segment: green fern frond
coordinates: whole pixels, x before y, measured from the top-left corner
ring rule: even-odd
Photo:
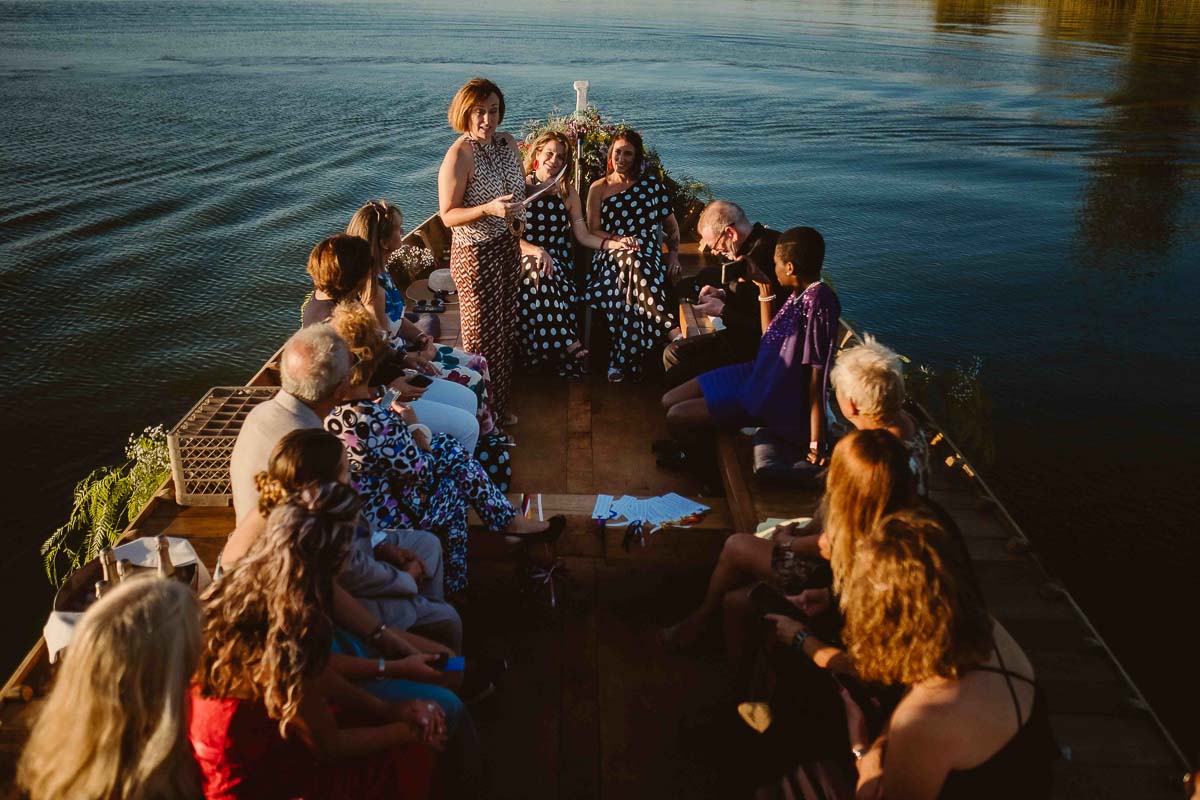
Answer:
[[[53,532],[41,547],[44,568],[51,583],[58,586],[76,569],[96,557],[101,549],[115,544],[128,524],[150,500],[169,472],[169,460],[164,429],[158,426],[131,437],[126,452],[128,461],[118,467],[98,467],[75,485],[73,492],[73,507],[67,522]]]

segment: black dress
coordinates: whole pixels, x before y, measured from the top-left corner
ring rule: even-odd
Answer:
[[[671,202],[664,186],[656,175],[648,173],[626,190],[605,199],[600,210],[601,229],[617,236],[633,236],[641,243],[641,251],[597,251],[594,256],[585,299],[606,316],[612,340],[609,368],[631,377],[641,374],[646,356],[676,325],[676,315],[670,299],[659,231],[663,220],[672,213]]]
[[[549,278],[540,274],[536,257],[528,255],[522,257],[518,304],[519,335],[526,363],[531,368],[553,363],[564,363],[563,374],[569,373],[570,362],[561,361],[564,348],[580,339],[575,303],[577,299],[573,275],[574,265],[571,224],[565,202],[556,194],[548,193],[533,201],[527,208],[525,239],[547,251],[554,261],[554,272]]]

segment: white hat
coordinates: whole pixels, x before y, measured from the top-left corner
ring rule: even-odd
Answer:
[[[454,293],[456,289],[449,269],[444,268],[435,270],[431,273],[428,279],[428,285],[430,290],[436,292],[443,292]]]

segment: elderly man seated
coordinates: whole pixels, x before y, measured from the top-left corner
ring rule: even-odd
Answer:
[[[335,622],[386,651],[405,653],[429,650],[432,643],[420,636],[396,636],[396,632],[413,628],[456,651],[461,649],[462,623],[457,611],[443,599],[441,546],[438,538],[424,531],[392,530],[356,537],[351,554],[335,588]],[[322,429],[326,415],[347,396],[351,367],[350,352],[345,342],[329,324],[321,323],[304,328],[292,336],[284,347],[280,368],[282,389],[271,399],[254,408],[244,422],[232,453],[231,468],[235,511],[238,523],[222,554],[219,568],[230,569],[265,528],[265,520],[258,511],[259,494],[254,477],[267,469],[271,453],[282,438],[291,431],[308,428]],[[414,557],[423,561],[429,577],[419,585],[401,566]]]
[[[705,207],[698,221],[697,230],[705,246],[734,263],[730,267],[705,269],[696,276],[695,283],[699,288],[698,310],[721,320],[723,329],[711,334],[677,340],[666,347],[663,358],[667,387],[672,388],[715,368],[754,360],[764,328],[755,280],[770,283],[774,293],[782,294],[775,275],[774,252],[780,234],[759,223],[750,223],[740,205],[724,200],[715,200]]]

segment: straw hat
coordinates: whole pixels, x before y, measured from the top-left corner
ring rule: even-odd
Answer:
[[[456,291],[450,270],[445,268],[435,270],[431,273],[428,279],[428,285],[431,291],[452,293]]]

